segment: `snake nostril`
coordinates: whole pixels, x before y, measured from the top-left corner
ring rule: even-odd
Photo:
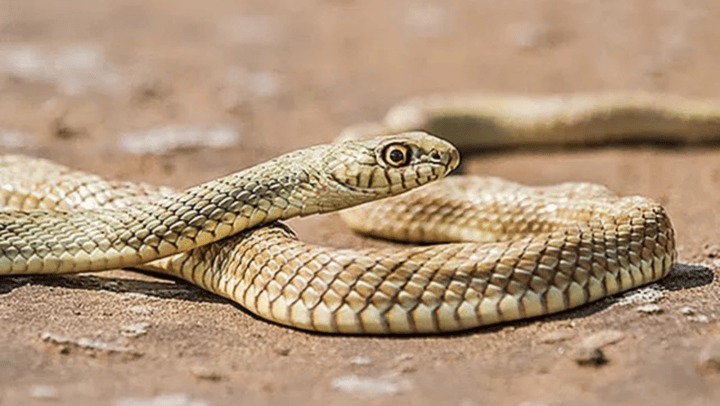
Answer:
[[[435,150],[433,150],[432,152],[431,150],[430,156],[432,160],[439,161],[441,160],[441,156],[439,152]]]

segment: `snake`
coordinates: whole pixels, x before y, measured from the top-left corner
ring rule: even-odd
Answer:
[[[459,149],[549,145],[601,144],[610,141],[643,140],[696,143],[713,141],[720,132],[720,104],[656,93],[537,96],[440,95],[414,99],[392,108],[382,121],[348,127],[335,142],[302,149],[182,191],[145,184],[110,180],[37,158],[14,155],[0,157],[0,275],[77,273],[131,267],[176,277],[231,300],[261,318],[278,324],[315,332],[350,334],[434,334],[473,329],[502,322],[531,318],[564,311],[665,278],[676,259],[675,233],[666,210],[655,199],[639,196],[617,196],[600,184],[576,183],[531,187],[492,177],[447,175],[459,165]],[[282,219],[338,211],[351,228],[365,235],[416,244],[356,250],[303,243]]]

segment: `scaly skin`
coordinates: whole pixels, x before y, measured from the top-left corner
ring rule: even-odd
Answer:
[[[208,244],[250,228],[278,220],[336,210],[400,193],[444,176],[457,166],[460,159],[456,149],[449,143],[423,133],[409,133],[401,135],[317,146],[296,151],[247,169],[180,192],[143,201],[121,208],[98,208],[82,211],[60,212],[52,211],[0,212],[0,274],[57,273],[92,271],[134,266]],[[389,145],[400,145],[412,152],[410,161],[399,167],[387,165],[382,154]],[[5,176],[3,185],[15,178],[22,178],[20,168]],[[86,200],[92,189],[83,189],[75,199]],[[16,197],[6,191],[6,200],[21,199]]]
[[[264,227],[251,227],[254,212],[272,212],[261,199],[243,200],[246,214],[233,212],[234,218],[245,216],[233,236],[148,263],[138,252],[131,255],[142,268],[179,277],[234,301],[261,317],[282,324],[313,331],[368,334],[435,333],[461,330],[562,311],[660,279],[668,274],[675,259],[674,229],[663,207],[648,198],[615,196],[599,185],[569,184],[535,189],[497,179],[456,177],[402,195],[342,211],[343,218],[357,231],[390,239],[419,242],[455,242],[447,244],[395,249],[341,250],[302,243],[285,225],[271,220],[281,216],[261,215]],[[720,135],[720,108],[711,103],[643,94],[534,99],[457,97],[416,100],[392,110],[384,121],[348,128],[341,138],[350,142],[390,132],[421,129],[437,133],[458,144],[478,148],[541,144],[588,144],[629,139],[708,141]],[[208,191],[198,187],[194,200],[164,189],[108,181],[42,161],[35,179],[16,181],[19,172],[35,164],[18,157],[0,161],[1,196],[7,205],[26,210],[36,208],[68,210],[91,209],[91,218],[111,212],[94,207],[114,207],[133,212],[139,207],[175,207],[178,201],[201,202]],[[378,167],[377,148],[375,153],[352,156],[329,177],[345,185],[337,189],[315,178],[307,183],[303,168],[298,186],[317,187],[314,198],[321,195],[328,200],[309,200],[309,210],[290,209],[291,215],[325,211],[396,193],[443,174],[457,163],[457,152],[449,151],[448,168],[435,171],[408,168],[409,178]],[[281,173],[292,173],[297,164],[308,165],[306,155],[280,169],[249,170],[240,190],[272,189],[251,183],[256,176],[276,177]],[[183,235],[191,239],[205,230],[191,220],[191,234],[167,224],[173,247]],[[70,258],[66,267],[47,266],[46,272],[78,272],[77,258]],[[363,198],[345,197],[346,191],[360,192],[373,184],[382,184],[383,193],[360,193]],[[415,146],[412,151],[424,151],[428,160],[433,148]],[[63,237],[70,244],[80,245],[75,238]],[[339,153],[335,150],[325,158],[332,161]],[[85,218],[83,213],[62,218]]]
[[[234,301],[263,318],[286,325],[314,331],[375,334],[434,333],[460,330],[564,310],[665,277],[674,260],[674,239],[671,224],[662,207],[645,197],[617,198],[602,187],[588,184],[570,184],[541,188],[531,188],[493,178],[455,177],[377,204],[362,205],[343,213],[352,227],[366,233],[410,241],[499,241],[492,243],[455,243],[401,249],[341,250],[303,243],[285,226],[279,223],[248,230],[208,245],[140,266],[144,269],[178,277]],[[16,157],[0,158],[1,203],[7,207],[28,210],[39,207],[66,210],[84,210],[99,207],[123,207],[173,193],[170,189],[114,182],[37,159]],[[17,174],[31,166],[35,177],[24,181]]]
[[[460,148],[489,149],[557,145],[595,145],[631,141],[645,141],[683,143],[718,141],[720,130],[720,101],[690,99],[674,95],[647,93],[600,93],[547,96],[469,95],[439,95],[413,99],[393,107],[380,123],[366,123],[346,128],[340,138],[345,139],[415,130],[421,130],[441,136]]]

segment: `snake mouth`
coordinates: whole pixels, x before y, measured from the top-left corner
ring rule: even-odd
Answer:
[[[446,176],[459,166],[461,158],[459,150],[452,144],[442,139],[442,143],[429,149],[421,149],[421,161],[424,163],[430,164],[436,167],[440,167],[441,176]]]
[[[438,177],[445,177],[458,167],[460,160],[460,152],[454,147],[442,152],[434,149],[426,153],[425,156],[424,162],[440,167],[438,171]]]
[[[460,163],[461,158],[459,150],[455,148],[454,147],[451,151],[450,149],[448,164],[447,162],[446,167],[444,175],[445,176],[449,174],[454,170],[457,168]]]

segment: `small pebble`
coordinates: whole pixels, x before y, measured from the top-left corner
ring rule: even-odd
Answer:
[[[401,354],[394,359],[394,364],[393,369],[400,373],[409,373],[417,371],[417,366],[415,362],[414,363],[414,358],[412,354],[406,353],[405,354]]]
[[[363,356],[356,356],[350,359],[350,363],[351,365],[360,366],[366,366],[371,365],[371,361],[370,358]]]
[[[70,354],[71,348],[75,348],[97,352],[125,355],[131,358],[136,358],[140,357],[144,354],[131,347],[103,341],[96,339],[84,337],[76,338],[67,337],[49,332],[43,332],[39,338],[43,341],[58,346],[62,354]]]
[[[117,399],[115,403],[116,406],[210,406],[209,402],[204,400],[192,398],[184,394],[162,394],[157,396],[148,398],[140,398],[130,397]]]
[[[720,373],[720,339],[716,339],[706,344],[700,351],[697,362],[697,366],[700,371],[704,373]]]
[[[411,362],[406,362],[396,365],[395,370],[400,373],[410,373],[415,372],[419,369],[418,368],[416,364]]]
[[[624,339],[626,335],[622,332],[617,330],[602,330],[589,336],[583,338],[582,343],[582,347],[593,349],[599,349],[618,342]]]
[[[35,385],[30,388],[30,397],[38,399],[58,399],[58,391],[55,387],[47,385]]]
[[[538,342],[546,344],[553,344],[565,341],[572,339],[575,335],[573,332],[560,330],[558,331],[553,331],[545,334],[539,337]]]
[[[287,356],[290,354],[291,350],[290,348],[284,347],[277,347],[273,349],[273,351],[274,353],[281,356]]]
[[[78,137],[87,134],[87,131],[83,125],[76,120],[69,118],[65,115],[57,117],[52,121],[50,132],[57,138],[66,140]]]
[[[209,368],[204,366],[198,365],[191,367],[190,371],[192,375],[198,379],[202,380],[215,381],[219,381],[223,378],[222,374]]]
[[[640,306],[636,308],[637,311],[641,313],[650,314],[658,314],[664,312],[663,308],[656,304],[645,304],[647,305]]]
[[[703,248],[705,255],[709,258],[720,258],[720,245],[712,244],[706,244]]]
[[[695,314],[695,311],[692,307],[688,306],[684,306],[679,309],[679,311],[681,314],[690,316]]]
[[[605,356],[602,350],[598,348],[592,348],[582,347],[575,351],[573,355],[573,360],[580,366],[587,366],[598,367],[607,364],[608,360]]]
[[[576,349],[571,352],[571,356],[576,363],[581,366],[589,366],[598,367],[607,364],[608,360],[603,351],[602,348],[620,341],[624,339],[626,334],[618,330],[601,330],[582,339],[581,345]]]
[[[125,325],[121,327],[120,331],[121,335],[126,337],[133,338],[141,336],[147,333],[148,326],[149,328],[151,323],[143,322],[135,323]]]
[[[709,319],[708,316],[704,315],[695,315],[697,316],[691,316],[687,319],[693,322],[700,323],[706,324],[704,323],[709,323]]]
[[[355,375],[347,375],[334,379],[331,383],[331,387],[336,390],[343,392],[361,395],[376,396],[385,396],[394,395],[406,390],[411,386],[408,381],[401,380],[393,376],[387,376],[375,378],[367,377],[362,377]]]

